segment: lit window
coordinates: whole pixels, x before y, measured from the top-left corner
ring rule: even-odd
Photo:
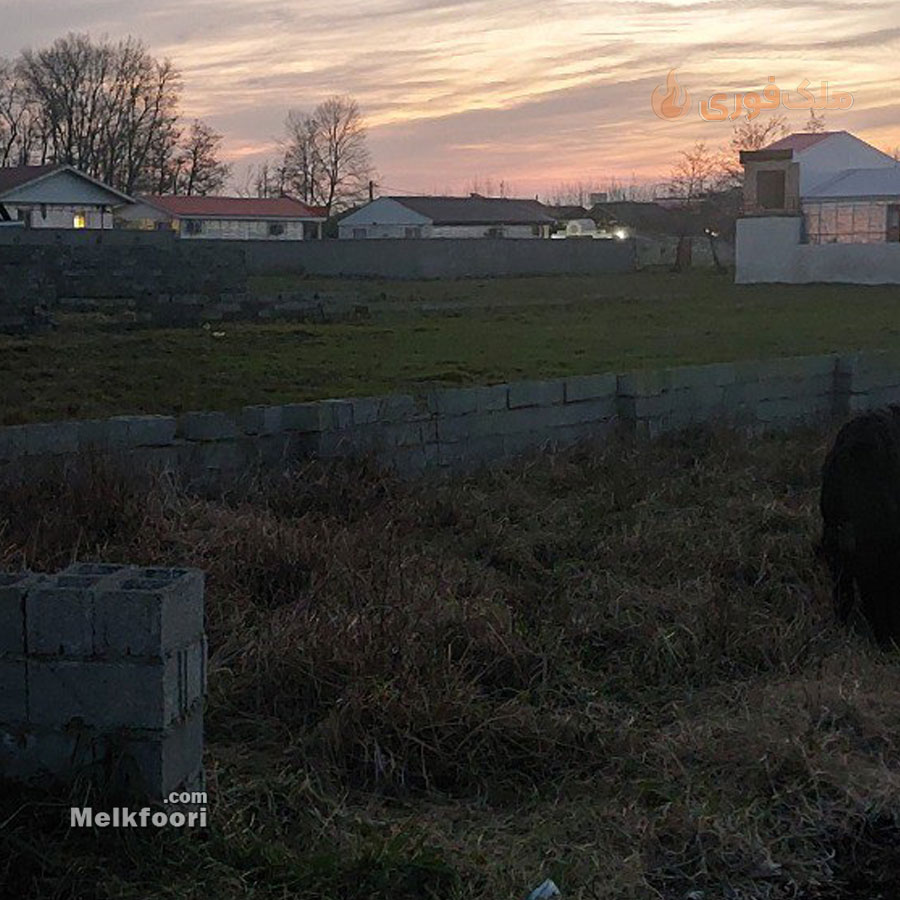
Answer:
[[[73,217],[73,229],[86,229],[86,214],[83,212],[76,212]]]

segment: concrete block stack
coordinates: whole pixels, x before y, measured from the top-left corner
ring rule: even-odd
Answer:
[[[196,570],[140,568],[132,566],[81,563],[54,575],[0,572],[0,776],[65,780],[84,774],[151,800],[163,800],[171,790],[197,788],[203,781],[203,700],[206,690],[206,640],[203,629],[204,574]]]

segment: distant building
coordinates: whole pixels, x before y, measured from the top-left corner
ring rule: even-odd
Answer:
[[[900,283],[900,162],[846,131],[818,133],[794,133],[760,150],[741,152],[744,173],[743,216],[737,224],[737,278],[738,282],[781,281],[790,282],[839,281],[861,283]]]
[[[339,223],[339,238],[344,239],[411,238],[549,238],[556,221],[537,200],[489,198],[474,194],[468,197],[424,196],[418,197],[383,197],[372,201],[342,218]]]
[[[174,230],[182,239],[296,241],[322,238],[322,225],[327,217],[324,208],[310,206],[290,197],[268,198],[236,198],[207,196],[161,195],[140,195],[132,206],[117,211],[117,223],[120,227],[147,230]]]
[[[25,228],[108,229],[113,227],[113,208],[134,202],[129,196],[67,165],[0,167],[0,222],[21,222]]]

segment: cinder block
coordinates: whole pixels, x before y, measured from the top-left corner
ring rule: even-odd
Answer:
[[[402,422],[414,419],[428,418],[429,414],[426,410],[420,409],[414,397],[407,395],[388,395],[379,399],[379,419],[383,422]]]
[[[617,415],[618,406],[617,397],[613,394],[595,399],[568,403],[562,408],[558,410],[554,409],[553,419],[555,426],[564,427],[576,424],[609,420]]]
[[[255,405],[244,407],[241,418],[242,431],[246,434],[257,435],[269,435],[276,434],[282,430],[282,407],[276,406]]]
[[[353,401],[345,399],[327,399],[319,402],[323,412],[324,427],[328,430],[345,430],[350,429],[354,426],[353,412],[354,406]]]
[[[630,373],[625,373],[617,375],[617,394],[621,397],[645,397],[659,395],[669,390],[671,386],[671,370],[647,370]]]
[[[287,404],[282,406],[282,425],[285,430],[304,432],[321,432],[326,426],[325,409],[320,402],[309,402],[305,403]]]
[[[565,403],[575,403],[583,401],[615,396],[617,389],[617,376],[611,372],[607,374],[571,377],[565,380]]]
[[[173,651],[166,657],[164,689],[165,693],[164,705],[166,721],[183,716],[205,695],[206,643],[204,638],[199,638],[186,647]]]
[[[175,417],[161,416],[120,416],[107,419],[85,421],[81,423],[80,446],[86,448],[91,446],[117,448],[152,447],[162,447],[171,445],[175,439],[177,424]]]
[[[225,441],[237,437],[237,428],[235,422],[226,414],[222,412],[190,412],[181,416],[178,422],[178,436],[189,441]]]
[[[25,650],[25,599],[28,591],[33,589],[43,581],[43,576],[35,575],[29,572],[13,573],[0,572],[0,654],[23,654]]]
[[[352,408],[351,422],[355,426],[394,423],[422,418],[423,414],[419,410],[413,397],[406,395],[389,395],[373,397],[354,398],[349,401]],[[345,424],[338,427],[350,427]]]
[[[807,423],[817,421],[824,415],[830,412],[830,397],[824,396],[820,398],[789,398],[769,399],[761,401],[756,405],[755,412],[757,419],[764,423],[771,423],[778,422],[783,424],[798,423]]]
[[[0,427],[0,460],[12,460],[27,456],[48,456],[68,454],[77,452],[79,444],[79,434],[80,422],[54,422],[15,426]]]
[[[25,723],[27,719],[27,700],[28,696],[26,663],[24,659],[8,659],[0,658],[0,723],[9,724]]]
[[[29,720],[32,724],[57,728],[65,727],[75,722],[98,729],[125,728],[159,729],[165,727],[183,713],[188,687],[186,653],[175,651],[165,660],[151,662],[140,660],[98,661],[31,659],[27,660],[29,693]]]
[[[125,769],[131,768],[134,779],[134,789],[150,799],[163,800],[173,791],[187,789],[192,785],[202,784],[203,750],[203,714],[201,706],[196,706],[186,717],[173,723],[164,731],[156,735],[137,736],[127,739],[109,743],[106,753],[114,767],[118,764]]]
[[[487,412],[505,409],[508,407],[508,399],[509,385],[499,383],[498,385],[482,386],[467,388],[451,388],[434,390],[428,394],[427,401],[428,410],[441,416],[455,416],[478,412]]]
[[[203,634],[203,610],[204,572],[193,569],[134,569],[128,578],[96,592],[94,603],[94,652],[104,657],[131,656],[160,658],[171,650],[196,642]]]
[[[735,370],[732,363],[715,363],[695,366],[672,367],[668,371],[668,380],[670,389],[675,390],[689,389],[694,390],[698,389],[703,390],[721,387],[733,383],[735,379]]]
[[[94,593],[92,589],[100,578],[96,576],[56,576],[47,580],[42,586],[30,592],[26,598],[26,650],[30,654],[90,657],[93,652],[93,613]]]
[[[39,776],[44,780],[48,774],[62,780],[68,780],[95,763],[95,740],[91,734],[80,730],[68,731],[35,728],[31,726],[7,727],[0,725],[0,770],[6,778],[24,780]]]
[[[530,381],[511,383],[509,387],[508,405],[510,409],[535,406],[545,406],[565,403],[565,387],[566,383],[564,379],[545,381]]]

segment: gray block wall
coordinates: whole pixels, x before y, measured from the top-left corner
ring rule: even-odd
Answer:
[[[247,275],[244,252],[237,247],[200,245],[168,239],[162,242],[153,234],[145,241],[116,241],[107,236],[118,232],[77,233],[77,239],[53,240],[60,233],[16,232],[17,243],[8,244],[0,240],[0,333],[24,333],[39,328],[58,308],[89,309],[99,301],[122,304],[140,311],[145,319],[163,324],[194,323],[206,309],[221,313],[247,294]]]
[[[700,424],[739,425],[756,431],[838,421],[853,413],[900,400],[900,355],[869,353],[738,362],[462,388],[435,389],[421,397],[402,395],[340,399],[269,407],[249,406],[238,413],[192,412],[179,416],[123,416],[102,420],[60,422],[0,428],[0,478],[23,478],[47,460],[69,461],[84,453],[100,454],[122,462],[131,471],[172,470],[191,483],[212,483],[257,468],[283,468],[300,459],[371,456],[407,476],[435,469],[453,469],[509,458],[528,450],[569,445],[581,439],[602,438],[616,428],[651,438],[677,429]]]
[[[149,801],[161,801],[173,790],[197,788],[203,784],[203,700],[206,689],[206,641],[203,628],[203,572],[186,569],[160,569],[81,563],[54,575],[0,572],[0,776],[20,780],[38,778],[65,781],[80,775],[91,775]]]
[[[310,274],[326,276],[377,277],[393,279],[419,279],[465,277],[495,277],[562,274],[597,274],[632,271],[636,266],[634,241],[594,240],[566,240],[491,238],[463,239],[398,239],[336,240],[288,242],[246,241],[234,242],[245,251],[248,270],[251,274]]]

